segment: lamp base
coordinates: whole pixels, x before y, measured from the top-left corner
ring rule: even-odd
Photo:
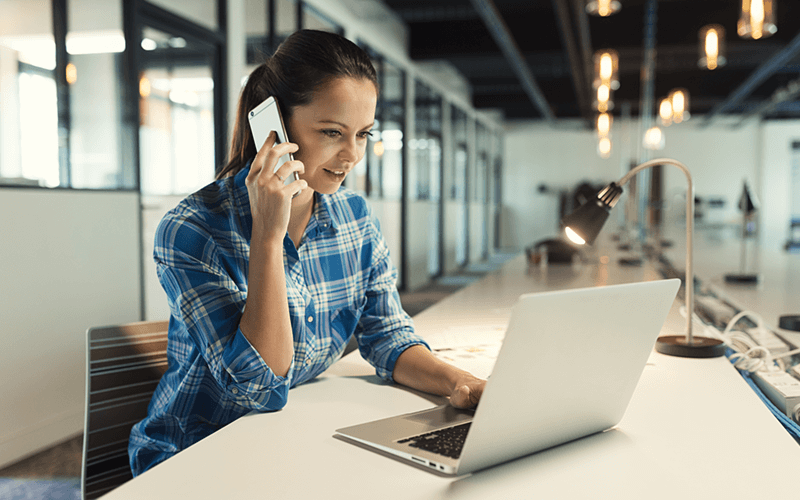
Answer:
[[[760,274],[726,274],[725,277],[725,282],[732,284],[758,284],[760,281]]]
[[[696,358],[711,358],[723,356],[727,347],[721,340],[704,337],[694,336],[691,344],[688,343],[685,334],[678,336],[664,336],[658,338],[655,347],[657,352],[668,355],[681,357]]]

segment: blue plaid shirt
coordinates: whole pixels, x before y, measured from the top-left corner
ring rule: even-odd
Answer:
[[[132,428],[129,444],[130,465],[135,476],[191,445],[250,411],[275,411],[285,406],[290,388],[316,377],[340,357],[351,335],[356,335],[361,355],[376,368],[378,376],[390,381],[396,360],[407,347],[425,343],[414,333],[412,321],[402,308],[396,288],[396,274],[377,220],[362,197],[344,188],[329,196],[316,193],[314,210],[298,249],[287,235],[284,239],[284,265],[295,355],[285,378],[274,374],[238,327],[247,300],[247,280],[252,219],[245,180],[249,166],[234,176],[212,183],[184,200],[163,218],[156,233],[154,253],[159,279],[168,296],[171,312],[167,348],[169,365],[150,402],[147,417]]]

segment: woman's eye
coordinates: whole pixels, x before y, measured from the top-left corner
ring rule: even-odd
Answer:
[[[327,136],[333,138],[338,137],[342,134],[337,130],[327,129],[329,130],[323,130],[322,133]]]
[[[371,137],[374,135],[370,132],[372,131],[366,131],[359,134],[359,136],[360,138],[365,139],[369,137]]]

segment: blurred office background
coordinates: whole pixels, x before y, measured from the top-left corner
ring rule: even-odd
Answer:
[[[404,295],[455,278],[558,233],[559,214],[579,183],[606,184],[643,159],[666,155],[686,163],[693,173],[703,226],[725,230],[741,221],[737,206],[744,178],[760,197],[758,245],[782,250],[792,238],[793,220],[800,232],[800,90],[793,87],[800,72],[800,9],[781,1],[777,33],[767,40],[739,41],[736,35],[737,2],[674,0],[626,0],[616,20],[588,17],[580,1],[264,0],[0,0],[0,343],[0,468],[82,432],[84,416],[85,332],[88,327],[167,318],[169,313],[151,258],[154,231],[162,215],[188,194],[213,180],[215,168],[225,161],[239,90],[245,78],[288,34],[301,27],[337,31],[365,48],[374,60],[381,84],[375,131],[365,158],[345,183],[367,197],[379,215]],[[667,169],[647,180],[658,196],[640,188],[631,215],[640,224],[680,222],[686,183],[680,171]],[[598,151],[597,109],[591,75],[594,50],[617,46],[620,88],[614,92],[609,150]],[[717,13],[728,28],[728,65],[714,76],[697,66],[697,30]],[[643,132],[657,123],[658,101],[676,87],[689,88],[691,119],[659,128],[665,140],[655,151],[642,146]],[[495,4],[507,24],[491,28],[480,8]],[[661,51],[648,59],[647,43]],[[649,34],[647,18],[659,27]],[[504,34],[515,43],[503,46]]]

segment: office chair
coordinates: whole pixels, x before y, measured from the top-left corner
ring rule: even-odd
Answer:
[[[97,498],[132,478],[128,455],[128,439],[132,427],[146,416],[148,405],[161,377],[167,368],[167,341],[168,321],[130,323],[125,325],[87,329],[86,411],[85,416],[81,488],[83,500]]]

